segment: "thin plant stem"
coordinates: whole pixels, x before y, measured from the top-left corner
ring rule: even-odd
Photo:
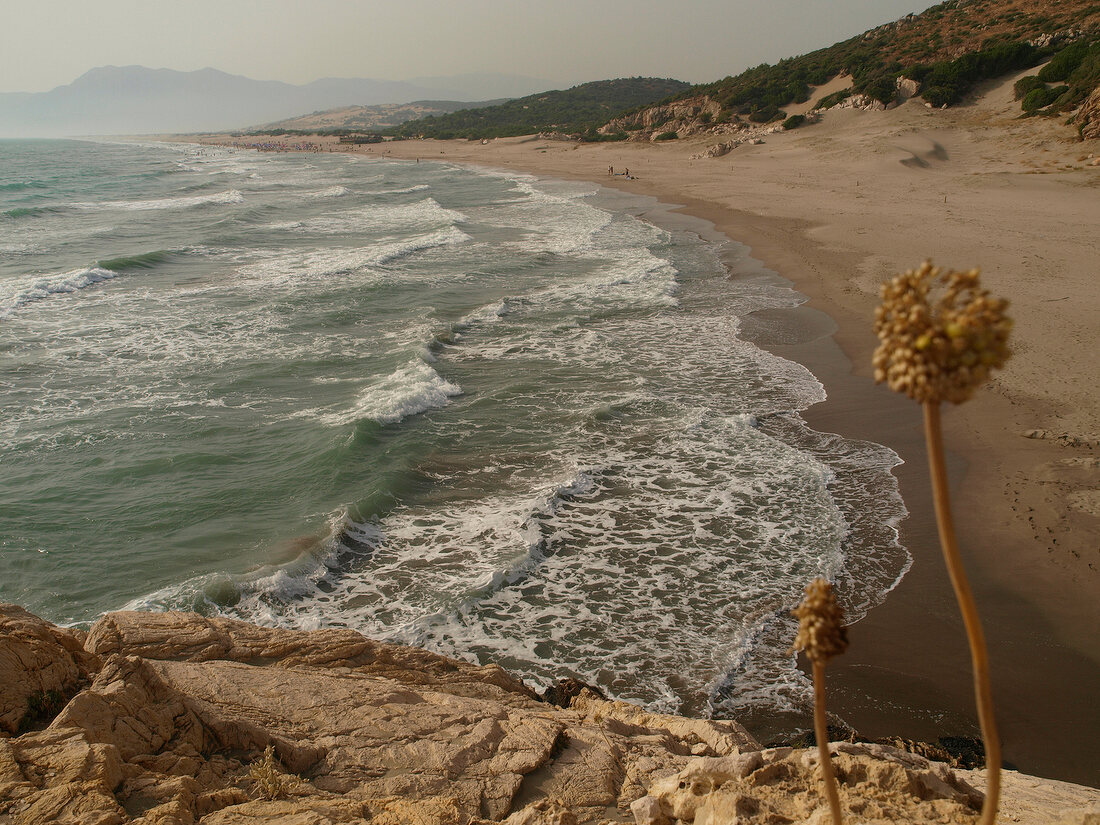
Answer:
[[[928,401],[923,404],[924,420],[937,524],[944,558],[962,615],[971,653],[975,696],[986,756],[987,775],[987,790],[980,821],[981,825],[994,825],[999,802],[1000,788],[1001,748],[994,717],[988,655],[983,631],[971,589],[963,567],[951,515],[948,484],[938,401]]]
[[[842,825],[842,814],[835,776],[830,754],[825,709],[825,663],[821,661],[812,661],[814,689],[814,719],[815,735],[825,787],[834,825]]]

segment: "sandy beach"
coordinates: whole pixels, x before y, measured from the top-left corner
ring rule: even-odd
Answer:
[[[678,211],[712,223],[715,233],[749,246],[754,257],[810,298],[779,330],[765,334],[747,319],[743,331],[764,347],[806,364],[825,384],[829,400],[804,414],[813,427],[888,444],[906,462],[895,470],[910,514],[900,532],[914,566],[884,604],[851,629],[851,650],[830,668],[831,709],[865,735],[933,740],[940,735],[976,735],[967,648],[936,540],[918,406],[871,381],[872,315],[881,281],[928,258],[949,268],[981,267],[986,287],[1012,301],[1014,358],[969,404],[944,410],[961,543],[986,628],[1006,762],[1029,773],[1099,786],[1100,713],[1094,697],[1100,681],[1100,471],[1098,410],[1100,289],[1095,272],[1100,255],[1100,144],[1077,142],[1072,129],[1036,119],[1018,120],[1009,77],[983,88],[977,99],[949,110],[931,110],[918,99],[886,112],[830,111],[819,124],[768,136],[762,145],[742,145],[720,158],[692,159],[718,137],[663,142],[590,144],[528,138],[475,142],[408,141],[338,149],[373,156],[443,160],[593,182],[652,199],[645,215],[660,224]],[[234,142],[226,136],[210,136],[207,143]],[[608,176],[609,166],[632,176]]]

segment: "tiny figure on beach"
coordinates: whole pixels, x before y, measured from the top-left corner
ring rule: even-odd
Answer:
[[[630,178],[629,168],[626,168],[624,171],[624,176],[628,178]]]
[[[615,174],[613,165],[609,165],[608,170],[608,172],[609,176],[613,176]]]

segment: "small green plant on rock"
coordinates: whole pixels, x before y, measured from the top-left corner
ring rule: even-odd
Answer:
[[[49,722],[60,713],[66,703],[65,695],[59,690],[36,691],[36,692],[27,697],[27,709],[19,724],[19,731],[23,732],[30,729],[40,722]]]

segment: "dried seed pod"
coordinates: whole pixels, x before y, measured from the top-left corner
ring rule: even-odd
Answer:
[[[990,369],[1002,367],[1010,354],[1007,341],[1013,323],[1006,313],[1008,301],[991,297],[980,285],[979,270],[945,272],[926,261],[916,270],[909,270],[884,283],[881,288],[882,304],[876,309],[874,329],[881,342],[873,356],[875,380],[909,396],[918,402],[965,401],[988,376]],[[934,288],[942,288],[942,296],[933,303],[930,296]]]
[[[844,652],[848,645],[846,630],[843,623],[843,612],[834,599],[832,584],[822,578],[817,578],[805,588],[805,599],[791,614],[799,619],[799,628],[792,650],[804,650],[811,662],[824,664],[831,658]]]

